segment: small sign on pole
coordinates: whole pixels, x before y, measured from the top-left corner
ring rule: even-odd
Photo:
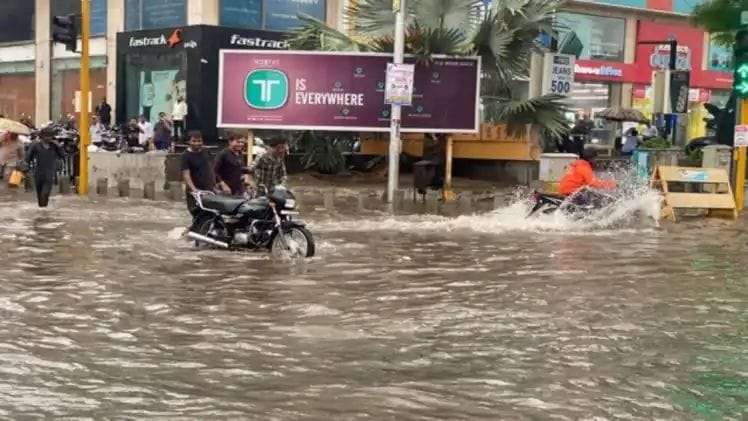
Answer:
[[[748,146],[748,125],[736,125],[735,127],[734,146],[738,147],[743,146]]]
[[[546,53],[544,60],[544,68],[542,90],[542,94],[554,94],[564,96],[568,96],[573,88],[575,67],[575,59],[574,55],[562,54]]]
[[[74,106],[74,109],[76,113],[80,113],[81,111],[81,91],[75,91],[74,96],[73,102]],[[88,110],[86,110],[90,113],[92,109],[92,92],[89,91],[88,100]]]
[[[404,105],[408,106],[412,104],[412,98],[414,82],[415,65],[411,64],[400,64],[388,63],[387,67],[385,93],[385,103],[389,104]]]

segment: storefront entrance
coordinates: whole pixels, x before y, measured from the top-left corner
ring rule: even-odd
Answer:
[[[217,140],[216,118],[218,82],[218,53],[220,49],[285,49],[287,45],[281,32],[263,31],[199,25],[185,27],[120,33],[117,37],[117,123],[123,123],[128,119],[143,115],[155,123],[161,111],[170,117],[175,101],[180,97],[184,97],[188,105],[187,130],[201,130],[206,141],[211,144]]]

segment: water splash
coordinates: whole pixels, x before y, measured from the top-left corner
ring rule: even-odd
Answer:
[[[316,231],[362,231],[383,230],[412,232],[427,231],[449,232],[470,231],[488,234],[499,234],[512,231],[544,233],[561,232],[593,235],[612,230],[639,229],[651,228],[659,225],[660,212],[662,199],[660,193],[637,181],[625,170],[618,169],[610,173],[619,183],[616,200],[610,205],[581,217],[561,212],[528,216],[531,206],[530,198],[531,192],[526,189],[519,189],[514,192],[514,197],[509,205],[487,213],[450,217],[429,215],[385,216],[364,221],[334,221],[314,225]]]

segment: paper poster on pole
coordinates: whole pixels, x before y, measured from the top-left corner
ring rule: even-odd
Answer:
[[[735,127],[734,146],[739,147],[743,147],[748,146],[748,125],[736,125]]]
[[[554,94],[564,96],[568,96],[573,88],[574,78],[575,59],[574,55],[562,54],[546,53],[544,60],[544,67],[542,89],[542,94]]]
[[[75,91],[74,96],[73,102],[74,106],[74,109],[76,113],[80,113],[81,111],[81,91]],[[89,91],[88,106],[88,112],[90,113],[92,109],[92,93],[93,92]]]
[[[412,64],[400,64],[388,63],[387,67],[385,93],[385,104],[389,104],[404,105],[408,106],[412,105],[412,98],[414,82],[415,66]]]

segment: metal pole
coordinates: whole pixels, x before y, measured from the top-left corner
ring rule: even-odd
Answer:
[[[90,143],[89,103],[90,93],[90,76],[89,69],[90,65],[89,54],[90,22],[90,0],[81,0],[81,13],[82,11],[81,26],[82,44],[80,64],[80,102],[80,124],[79,131],[80,135],[79,150],[79,168],[78,191],[79,195],[88,195],[88,147]]]
[[[389,154],[388,182],[387,189],[387,203],[392,203],[394,199],[394,193],[399,184],[399,159],[401,146],[400,143],[401,105],[397,104],[391,104],[391,112]],[[406,0],[399,0],[399,8],[396,8],[398,0],[393,0],[393,8],[395,12],[395,31],[394,54],[393,61],[396,65],[403,63],[404,49],[405,27],[404,21],[406,10]]]
[[[746,147],[740,146],[736,147],[735,176],[735,189],[734,193],[735,197],[737,212],[742,212],[745,202],[745,186],[746,176],[747,154]],[[743,125],[748,124],[748,99],[740,99],[737,103],[738,108],[737,112],[738,124]]]

